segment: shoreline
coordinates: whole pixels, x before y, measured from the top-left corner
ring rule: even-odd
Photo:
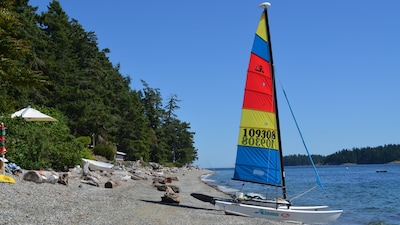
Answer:
[[[109,189],[103,186],[97,187],[81,183],[78,178],[71,178],[68,185],[45,183],[36,183],[22,180],[22,175],[17,176],[6,174],[15,178],[16,184],[0,183],[0,200],[3,207],[0,213],[0,224],[128,224],[149,224],[184,225],[189,224],[194,225],[227,224],[283,225],[287,223],[255,218],[227,215],[210,203],[200,201],[189,194],[194,193],[200,193],[216,197],[228,197],[227,194],[201,180],[201,176],[214,172],[210,170],[199,169],[185,170],[180,169],[176,172],[167,175],[179,177],[178,181],[174,181],[170,184],[180,187],[181,204],[169,204],[160,201],[165,192],[159,191],[151,185],[153,176],[147,175],[148,180],[128,180],[124,185]],[[111,178],[106,176],[101,179],[103,183]]]

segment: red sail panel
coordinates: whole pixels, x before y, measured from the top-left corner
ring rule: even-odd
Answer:
[[[250,59],[248,70],[243,104],[243,108],[252,109],[270,112],[275,112],[273,93],[273,88],[271,71],[269,62],[263,59],[252,53]]]

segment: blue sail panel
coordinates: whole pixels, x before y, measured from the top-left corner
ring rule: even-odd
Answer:
[[[255,35],[255,36],[252,49],[252,53],[256,54],[258,56],[266,61],[270,62],[270,58],[269,49],[268,43],[259,36],[257,35]]]
[[[282,178],[280,168],[280,156],[278,151],[273,149],[269,149],[254,147],[242,146],[238,146],[234,176],[233,179],[252,182],[257,183],[267,184],[275,186],[282,186]]]

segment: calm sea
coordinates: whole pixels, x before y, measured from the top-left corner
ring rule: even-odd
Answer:
[[[331,224],[362,225],[396,225],[400,224],[400,164],[385,164],[381,165],[318,166],[317,169],[325,189],[319,188],[312,189],[316,184],[315,174],[312,168],[307,166],[285,167],[287,192],[288,197],[294,205],[327,205],[333,209],[343,209],[344,211],[337,221]],[[215,169],[214,174],[204,176],[203,180],[211,185],[219,187],[222,191],[232,194],[240,190],[245,193],[258,194],[262,196],[270,195],[271,191],[278,192],[274,187],[270,188],[256,184],[246,183],[231,180],[233,173],[233,169]],[[381,173],[375,172],[378,170],[386,170],[387,172]]]

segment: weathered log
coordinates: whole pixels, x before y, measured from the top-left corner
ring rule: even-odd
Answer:
[[[38,171],[29,171],[25,172],[23,176],[23,180],[28,181],[34,182],[37,183],[43,183],[43,179],[42,175],[40,175]]]
[[[79,182],[86,184],[98,187],[100,185],[92,180],[82,180]]]
[[[161,199],[162,202],[171,203],[175,203],[179,204],[181,199],[179,194],[176,194],[173,190],[172,188],[167,186],[167,189],[165,195],[161,197],[162,201]]]
[[[180,192],[179,187],[172,185],[155,185],[155,187],[156,187],[158,191],[167,191],[168,186],[170,188],[171,188],[174,193],[178,193]]]
[[[118,180],[116,181],[110,180],[105,183],[105,188],[115,188],[115,187],[124,185],[127,182],[124,180]]]
[[[179,193],[180,191],[179,187],[172,185],[168,185],[168,187],[170,187],[174,192],[175,193]]]
[[[58,180],[59,176],[56,172],[52,171],[26,171],[23,176],[23,180],[30,181],[37,183],[50,183],[55,184]]]
[[[53,171],[39,171],[39,175],[40,173],[45,179],[42,180],[46,183],[50,183],[54,184],[58,182],[59,177],[58,173],[57,173]]]
[[[132,174],[131,177],[131,179],[136,180],[147,180],[147,177],[143,177],[135,174]]]
[[[82,174],[84,176],[89,175],[90,173],[89,166],[89,162],[84,160],[82,160],[83,165]]]
[[[60,175],[58,181],[58,183],[65,185],[68,185],[68,181],[69,175],[68,173],[64,173]]]
[[[180,196],[176,194],[171,194],[169,195],[165,194],[165,195],[160,198],[162,198],[162,202],[171,203],[175,203],[179,204],[180,202]]]
[[[95,178],[97,177],[89,176],[90,175],[86,176],[83,176],[82,181],[81,179],[81,183],[89,184],[90,185],[99,187],[99,179]]]
[[[165,184],[165,178],[156,177],[154,178],[153,179],[153,184],[159,183],[160,184]]]
[[[175,176],[176,177],[168,177],[165,179],[169,179],[173,181],[179,181],[179,177]]]
[[[156,187],[158,191],[166,191],[167,190],[167,186],[165,185],[155,185],[155,187]]]

